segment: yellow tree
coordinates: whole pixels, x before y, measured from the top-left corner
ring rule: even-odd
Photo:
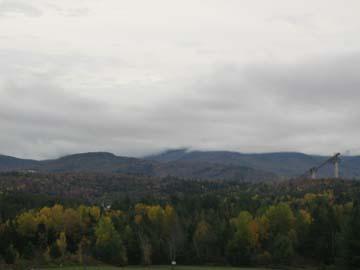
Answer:
[[[142,252],[142,260],[144,265],[150,265],[151,263],[152,251],[152,247],[148,230],[147,231],[148,227],[149,220],[148,213],[149,206],[140,203],[135,205],[135,215],[134,219],[136,226],[136,233],[139,240],[140,246],[140,248]]]
[[[176,261],[177,252],[179,247],[180,246],[183,239],[183,237],[181,229],[175,209],[171,206],[170,205],[166,205],[164,211],[163,226],[163,230],[165,238],[165,242],[167,243],[168,247],[169,259],[172,261]]]
[[[234,264],[249,264],[251,259],[251,254],[253,254],[256,250],[259,245],[259,226],[256,220],[254,220],[251,214],[246,211],[242,211],[236,218],[232,219],[230,223],[233,227],[234,232],[234,236],[231,240],[228,245],[228,252]]]
[[[18,234],[28,237],[34,237],[36,233],[38,224],[36,217],[33,212],[26,212],[19,215],[16,220]]]
[[[59,237],[56,241],[56,244],[60,252],[62,258],[63,258],[66,252],[67,244],[67,242],[65,232],[61,232]]]

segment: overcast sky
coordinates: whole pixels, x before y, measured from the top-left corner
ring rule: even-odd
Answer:
[[[166,0],[162,1],[114,0],[0,0],[0,153],[14,156],[41,159],[57,157],[65,154],[93,151],[109,151],[119,155],[140,156],[170,148],[187,147],[194,149],[227,150],[246,152],[299,151],[307,153],[332,154],[338,151],[360,155],[360,0],[300,0],[296,1],[282,0],[271,1],[265,0]]]

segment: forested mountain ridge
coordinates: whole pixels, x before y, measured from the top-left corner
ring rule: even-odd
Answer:
[[[195,151],[184,149],[173,149],[158,154],[145,157],[145,159],[162,162],[162,163],[183,161],[190,162],[203,162],[232,165],[238,166],[239,165],[253,168],[274,173],[280,176],[287,177],[292,177],[300,175],[310,168],[320,164],[329,158],[329,156],[311,155],[295,152],[254,153],[254,154],[225,151]],[[341,175],[346,178],[360,178],[360,156],[342,156],[340,165]],[[332,176],[333,172],[333,168],[330,166],[326,166],[319,172],[319,176],[324,177]]]
[[[20,170],[25,169],[35,168],[38,166],[39,162],[34,160],[26,159],[22,159],[4,155],[0,155],[0,171]]]
[[[32,160],[24,160],[7,156],[0,156],[0,172],[19,171],[30,171],[56,173],[71,173],[80,172],[103,173],[115,173],[144,176],[157,177],[163,177],[170,176],[191,179],[212,180],[216,179],[233,180],[241,182],[254,182],[276,180],[277,176],[273,173],[264,171],[241,165],[225,164],[221,164],[198,161],[194,162],[182,161],[177,161],[164,163],[153,160],[117,156],[113,154],[104,152],[94,152],[92,153],[84,153],[65,156],[58,159],[38,161]]]
[[[326,156],[310,155],[294,152],[263,153],[252,154],[224,151],[190,151],[183,148],[141,158],[119,156],[105,152],[96,152],[75,154],[66,156],[56,159],[39,161],[35,160],[23,159],[0,155],[0,172],[15,171],[62,172],[83,172],[106,173],[116,173],[157,177],[163,177],[170,176],[189,179],[197,179],[210,180],[219,179],[255,182],[296,177],[302,174],[310,168],[318,165],[330,157]],[[360,156],[342,156],[340,164],[340,177],[351,179],[360,178]],[[334,167],[330,164],[323,167],[319,172],[318,177],[332,177]]]

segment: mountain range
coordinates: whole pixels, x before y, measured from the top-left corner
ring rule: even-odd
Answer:
[[[331,157],[330,156],[312,155],[296,152],[253,153],[244,153],[225,151],[191,151],[187,149],[176,149],[174,150],[170,150],[154,155],[146,157],[146,159],[161,162],[178,162],[182,161],[191,162],[206,162],[214,164],[218,164],[250,167],[259,170],[273,173],[281,177],[289,178],[301,175],[311,168],[319,165]],[[340,167],[340,173],[343,178],[360,178],[360,156],[341,156]],[[321,169],[318,174],[319,177],[333,177],[334,169],[332,165],[328,164]]]
[[[4,155],[0,155],[0,172],[16,171],[57,172],[82,172],[115,173],[160,177],[172,176],[187,179],[211,180],[216,179],[246,182],[256,182],[290,178],[298,176],[310,168],[320,164],[330,157],[317,155],[309,155],[293,152],[287,152],[252,154],[224,151],[192,151],[185,149],[176,149],[141,158],[124,157],[105,152],[95,152],[70,155],[55,159],[41,161],[28,159],[22,159]],[[343,156],[340,165],[341,175],[346,178],[360,178],[360,156]],[[319,176],[328,177],[332,175],[333,169],[331,165],[327,165],[320,172]]]

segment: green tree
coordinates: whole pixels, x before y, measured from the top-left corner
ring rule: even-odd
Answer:
[[[271,206],[268,210],[265,215],[267,217],[269,224],[269,229],[270,237],[274,238],[279,234],[283,235],[287,235],[293,227],[294,221],[294,216],[292,211],[288,204],[282,203],[279,204],[274,206]]]
[[[322,201],[315,207],[313,213],[312,212],[313,221],[310,226],[309,231],[309,236],[306,245],[307,253],[306,255],[326,264],[330,264],[334,263],[337,234],[339,230],[334,213],[332,206],[327,203],[326,201]]]
[[[345,235],[345,257],[346,263],[349,269],[360,269],[360,207],[359,202],[356,202],[351,213],[347,228]]]
[[[12,244],[6,249],[4,256],[4,259],[5,263],[10,264],[14,264],[17,260],[19,258],[19,254],[17,250],[16,250]]]
[[[232,264],[241,265],[247,265],[249,264],[258,244],[259,232],[257,224],[253,219],[252,215],[246,211],[241,211],[237,218],[231,220],[231,223],[234,229],[234,234],[232,238],[229,242],[227,247],[227,251],[228,257]]]
[[[115,229],[110,217],[102,217],[99,222],[95,230],[96,241],[95,248],[95,252],[98,258],[103,261],[109,263],[119,265],[126,265],[127,261],[126,251],[124,247],[119,233]]]
[[[33,259],[35,255],[36,248],[33,244],[33,243],[29,241],[26,245],[23,251],[23,255],[25,259]]]
[[[197,223],[196,229],[193,236],[193,241],[197,256],[200,260],[205,261],[209,261],[213,255],[213,251],[215,250],[216,244],[216,235],[215,235],[212,227],[208,222],[203,219]]]
[[[289,263],[294,254],[293,244],[291,240],[288,236],[279,234],[275,238],[273,245],[273,258],[275,262],[281,263],[286,264],[284,263]]]
[[[311,215],[308,211],[302,209],[296,214],[295,229],[297,238],[296,245],[297,250],[301,255],[305,255],[307,250],[306,245],[309,235],[309,230],[313,219]]]
[[[56,259],[61,257],[62,255],[58,245],[55,243],[53,243],[49,248],[49,254],[51,258]]]

